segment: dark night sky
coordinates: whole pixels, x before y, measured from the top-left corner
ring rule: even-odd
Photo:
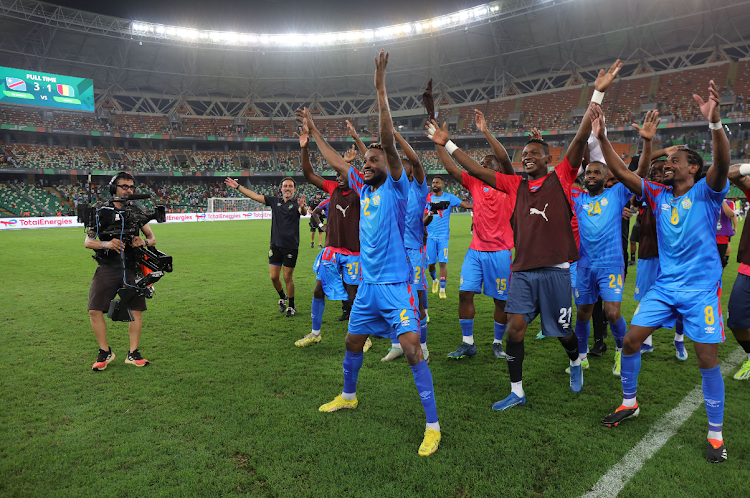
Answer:
[[[204,29],[274,33],[293,32],[314,32],[372,28],[409,21],[414,21],[452,12],[480,4],[483,0],[378,0],[362,2],[323,0],[183,0],[179,1],[139,0],[110,1],[92,0],[63,0],[50,3],[117,17]]]

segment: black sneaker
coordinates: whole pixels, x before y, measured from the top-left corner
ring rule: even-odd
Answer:
[[[287,318],[292,317],[296,315],[296,308],[291,307],[287,307],[286,309],[286,313],[285,315]]]
[[[311,242],[311,246],[309,247],[314,248],[314,244],[315,243]]]
[[[637,406],[633,408],[628,408],[622,405],[613,412],[605,417],[601,422],[604,425],[608,427],[614,427],[618,426],[621,422],[627,419],[637,417],[639,413],[639,407]]]
[[[636,265],[636,261],[635,260],[631,260],[628,262],[628,266],[632,266]]]
[[[285,312],[287,308],[286,299],[280,299],[278,300],[279,310],[282,314],[283,313]]]
[[[150,362],[142,357],[138,349],[137,349],[132,352],[129,352],[125,361],[126,364],[132,364],[138,367],[143,367],[149,365]]]
[[[595,356],[600,357],[604,354],[603,353],[607,351],[607,347],[606,343],[603,342],[605,341],[595,341],[594,346],[590,349],[588,354],[594,355]]]
[[[101,371],[107,368],[108,363],[116,358],[115,354],[112,352],[110,347],[109,351],[99,350],[97,361],[93,364],[92,369],[94,371]]]
[[[342,314],[338,319],[340,322],[349,320],[350,316],[350,310],[343,310],[343,312]]]
[[[719,463],[723,462],[727,460],[727,451],[725,446],[723,442],[719,448],[714,448],[709,440],[706,452],[706,460],[710,463]]]

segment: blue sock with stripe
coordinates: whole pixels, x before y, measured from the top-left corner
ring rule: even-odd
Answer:
[[[311,309],[312,327],[312,331],[319,332],[321,328],[323,315],[325,307],[325,298],[321,299],[313,298],[312,303]]]
[[[446,287],[446,278],[442,278],[441,276],[440,281],[440,290],[444,292]]]
[[[725,388],[723,378],[721,374],[720,367],[718,366],[709,369],[700,369],[702,377],[702,384],[705,406],[708,417],[709,427],[709,439],[723,440],[721,436],[723,420],[725,396]]]
[[[433,281],[437,279],[436,272],[436,270],[429,270],[430,275]]]
[[[358,353],[353,353],[347,350],[343,362],[344,385],[343,392],[345,399],[354,399],[356,392],[358,374],[363,362],[364,353],[361,351]],[[351,395],[351,398],[347,398],[347,395]]]
[[[474,344],[473,337],[473,333],[474,319],[458,319],[462,330],[462,338],[464,343],[470,344]]]
[[[433,384],[433,380],[430,369],[426,361],[422,360],[417,364],[411,367],[415,383],[425,412],[426,420],[427,424],[438,424],[438,419]]]
[[[637,406],[636,397],[638,381],[638,377],[641,367],[641,355],[640,350],[631,355],[621,354],[621,381],[623,389],[623,405],[631,407]]]
[[[579,358],[581,354],[586,354],[588,346],[588,342],[590,334],[590,321],[583,321],[577,320],[575,327],[575,334],[578,340],[578,346]]]
[[[420,343],[423,347],[426,345],[427,339],[427,326],[426,319],[421,319],[420,322]]]
[[[621,316],[619,321],[615,323],[610,323],[610,327],[612,332],[613,337],[616,343],[616,347],[621,350],[623,346],[623,340],[627,332],[627,325],[623,317]]]
[[[506,324],[502,324],[495,321],[494,324],[494,343],[501,343],[507,326]]]

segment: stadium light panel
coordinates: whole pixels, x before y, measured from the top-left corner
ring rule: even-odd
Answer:
[[[278,46],[282,47],[303,46],[307,47],[349,45],[368,42],[374,39],[385,40],[432,34],[444,29],[451,29],[456,27],[493,18],[501,15],[501,5],[498,0],[434,18],[395,25],[381,27],[374,30],[358,30],[338,32],[295,34],[277,34],[243,33],[203,30],[136,21],[130,22],[130,33],[142,38],[151,36],[160,39],[184,41],[236,46]],[[548,0],[531,0],[543,6]]]

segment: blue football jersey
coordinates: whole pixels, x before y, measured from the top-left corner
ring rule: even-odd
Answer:
[[[404,172],[398,181],[394,180],[389,171],[385,182],[373,192],[371,185],[364,184],[362,176],[354,168],[350,168],[349,179],[350,185],[360,196],[360,264],[363,282],[371,284],[386,284],[408,282],[410,269],[408,262],[404,242],[406,210],[409,193],[409,180]]]
[[[428,238],[434,239],[437,238],[450,238],[450,229],[449,224],[452,207],[459,207],[462,201],[454,195],[449,193],[444,192],[441,196],[437,197],[434,193],[430,193],[427,198],[426,209],[430,210],[430,203],[434,203],[446,201],[450,203],[449,209],[439,210],[434,216],[428,227]]]
[[[425,203],[429,193],[429,187],[425,178],[420,185],[416,180],[410,181],[406,217],[406,229],[404,241],[406,249],[418,249],[424,246],[423,241],[424,233],[425,229],[423,216]]]
[[[318,204],[317,208],[321,210],[326,218],[328,217],[328,210],[329,206],[330,198],[327,198],[319,204]]]
[[[722,202],[729,188],[729,181],[720,192],[713,191],[703,179],[698,182],[686,193],[679,197],[674,197],[671,187],[648,181],[642,180],[643,197],[649,207],[654,213],[656,220],[660,267],[660,273],[654,285],[677,291],[706,291],[714,289],[721,280],[722,270],[720,258],[716,245],[715,230]]]
[[[578,267],[587,268],[604,268],[624,265],[622,245],[622,215],[623,209],[633,194],[620,182],[609,188],[605,188],[601,194],[591,197],[589,193],[575,190],[571,194],[573,205],[578,223],[580,242]]]

